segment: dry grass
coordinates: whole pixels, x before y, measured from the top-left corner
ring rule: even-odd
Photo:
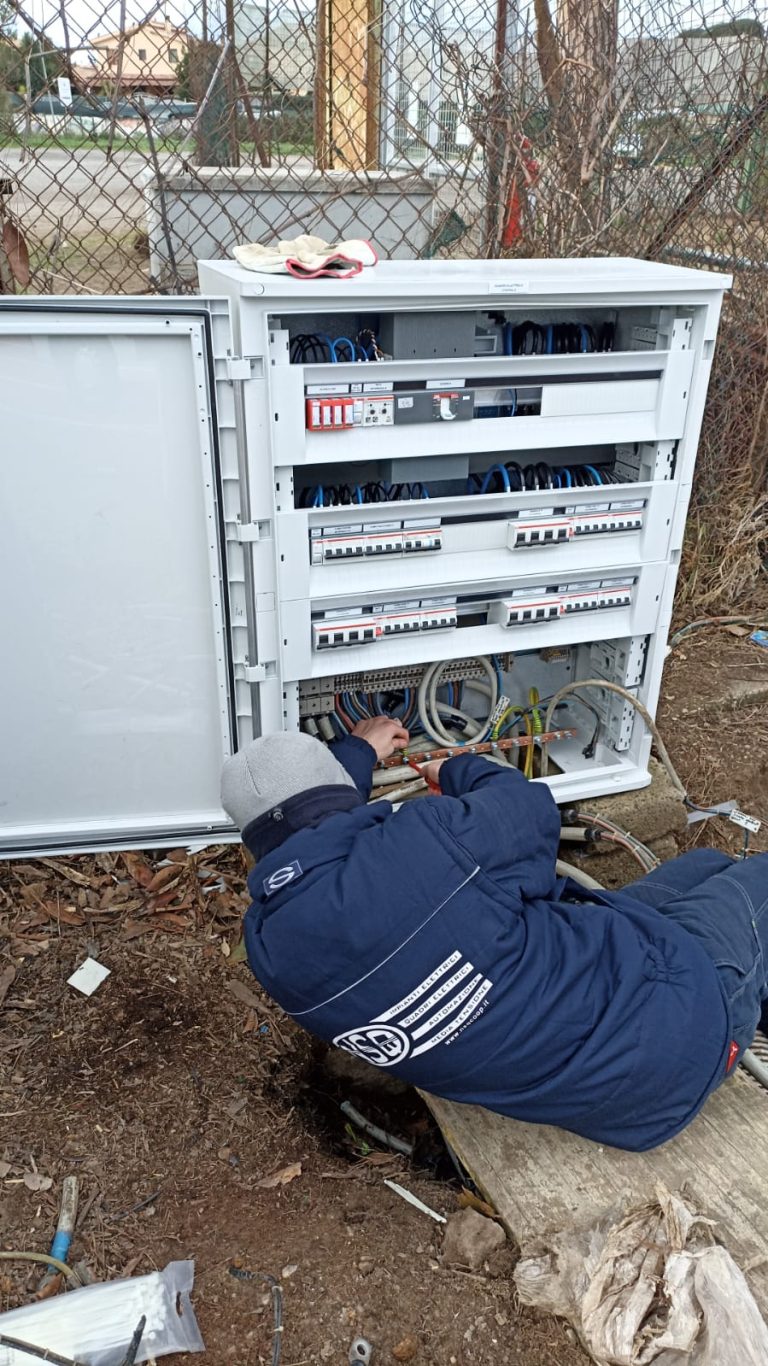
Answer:
[[[750,607],[765,596],[765,572],[768,549],[768,354],[768,305],[762,300],[762,318],[756,308],[757,300],[735,296],[722,325],[713,372],[690,513],[677,602],[678,614],[704,614]]]

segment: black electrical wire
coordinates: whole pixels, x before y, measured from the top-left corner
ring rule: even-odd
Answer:
[[[244,1281],[262,1281],[268,1285],[272,1294],[273,1317],[274,1322],[271,1366],[279,1366],[282,1352],[283,1320],[283,1303],[281,1286],[275,1277],[268,1273],[255,1272],[230,1265],[228,1273],[236,1279]]]
[[[125,1355],[118,1366],[135,1366],[136,1359],[146,1325],[146,1316],[143,1314],[138,1323]]]
[[[5,1347],[18,1352],[23,1353],[52,1364],[52,1366],[83,1366],[77,1362],[72,1359],[64,1357],[50,1349],[40,1348],[4,1334],[0,1334],[0,1347]]]
[[[315,334],[299,334],[292,339],[289,349],[289,356],[291,363],[326,363],[333,359],[332,346],[329,339],[323,338]]]
[[[49,1348],[40,1347],[0,1333],[0,1346],[9,1348],[14,1351],[31,1356],[52,1366],[83,1366],[80,1362],[62,1355]],[[136,1358],[146,1325],[146,1315],[141,1316],[125,1354],[121,1360],[118,1366],[135,1366]]]
[[[532,492],[541,491],[562,493],[582,488],[595,488],[622,482],[609,467],[592,465],[552,466],[542,461],[522,467],[515,462],[493,465],[483,474],[475,471],[468,475],[466,492],[470,494]],[[299,491],[297,506],[304,509],[358,506],[405,501],[429,501],[430,488],[421,481],[395,483],[390,486],[381,481],[371,481],[362,486],[346,484],[306,486]]]
[[[592,324],[572,321],[541,324],[526,320],[516,325],[506,321],[503,326],[504,351],[506,355],[526,356],[537,355],[559,355],[613,351],[615,342],[615,323],[607,320],[596,329]]]

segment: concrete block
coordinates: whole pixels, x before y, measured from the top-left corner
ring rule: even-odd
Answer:
[[[653,757],[650,762],[651,784],[639,790],[593,800],[578,805],[582,814],[592,812],[612,821],[646,845],[668,836],[681,835],[687,829],[687,815],[685,807],[662,766]],[[597,852],[606,857],[613,852],[609,846],[597,846]]]

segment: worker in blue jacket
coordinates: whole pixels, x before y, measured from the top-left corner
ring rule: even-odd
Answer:
[[[682,1130],[751,1044],[768,988],[768,857],[737,862],[712,849],[687,853],[619,892],[590,893],[555,873],[561,819],[549,789],[485,758],[462,754],[426,767],[442,794],[404,803],[397,811],[385,799],[368,805],[374,764],[409,742],[400,724],[383,716],[359,722],[352,735],[328,747],[308,735],[284,733],[257,739],[225,764],[221,798],[257,862],[248,879],[252,902],[244,920],[248,960],[256,978],[285,1011],[314,1034],[430,1092],[528,1121],[557,1125],[602,1143],[631,1150],[651,1149]]]

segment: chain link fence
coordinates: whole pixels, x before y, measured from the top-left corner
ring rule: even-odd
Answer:
[[[757,9],[682,0],[535,0],[521,8],[514,0],[198,0],[0,0],[0,291],[42,294],[183,293],[194,290],[196,259],[230,254],[235,243],[313,232],[332,240],[366,235],[389,257],[630,255],[734,272],[713,382],[682,594],[708,610],[748,601],[756,593],[765,553],[768,360],[766,356],[768,37]]]

